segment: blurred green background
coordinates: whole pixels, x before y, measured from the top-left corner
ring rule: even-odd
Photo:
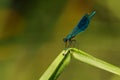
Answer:
[[[100,1],[102,0],[0,0],[0,80],[38,80],[39,78],[56,57],[64,48],[64,44],[62,40],[73,28],[84,14],[89,12],[95,9],[97,13],[96,14],[92,20],[87,30],[83,33],[79,34],[76,38],[77,41],[79,45],[79,49],[89,53],[94,56],[101,59],[113,64],[117,66],[120,66],[120,30],[120,7],[119,3],[120,1],[110,0]],[[120,77],[110,73],[94,67],[76,60],[72,59],[71,63],[67,66],[63,73],[62,73],[58,79],[59,80],[120,80]]]

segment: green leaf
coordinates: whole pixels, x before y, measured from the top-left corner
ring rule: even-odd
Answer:
[[[65,50],[63,50],[53,62],[44,73],[39,80],[56,80],[58,77],[62,72],[65,68],[67,64],[68,65],[69,64],[71,57],[73,57],[78,60],[83,62],[89,64],[98,68],[101,68],[102,69],[118,75],[120,76],[120,68],[113,65],[104,61],[94,57],[89,54],[86,53],[82,51],[75,48],[68,48]]]
[[[71,54],[72,54],[74,58],[78,60],[86,63],[91,65],[102,69],[110,72],[116,74],[120,76],[120,68],[113,65],[104,61],[94,57],[80,50],[73,48],[69,49],[71,50]]]
[[[42,76],[39,80],[56,80],[56,79],[64,69],[66,66],[66,64],[67,66],[70,61],[71,56],[68,48],[68,50],[67,50],[63,50],[53,62],[44,73]]]

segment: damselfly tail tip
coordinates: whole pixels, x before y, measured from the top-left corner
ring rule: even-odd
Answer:
[[[91,19],[96,13],[96,11],[94,10],[90,13],[89,14],[88,19]]]
[[[96,14],[96,11],[95,10],[93,11],[88,15],[91,15],[92,16]]]
[[[93,12],[92,10],[92,14],[96,14],[96,13],[95,9]]]

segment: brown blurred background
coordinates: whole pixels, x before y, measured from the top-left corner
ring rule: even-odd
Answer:
[[[79,34],[76,38],[77,41],[79,45],[79,49],[89,53],[94,56],[101,59],[113,64],[117,66],[120,66],[120,30],[120,7],[119,3],[120,1],[110,0],[103,1],[99,0],[66,0],[68,1],[62,0],[0,0],[0,80],[38,80],[39,78],[56,57],[64,48],[64,44],[62,40],[73,28],[84,14],[89,12],[93,10],[96,10],[96,14],[92,20],[87,30],[83,33]],[[72,58],[71,62],[57,80],[120,80],[120,77],[103,70],[94,67],[84,63],[78,61]]]

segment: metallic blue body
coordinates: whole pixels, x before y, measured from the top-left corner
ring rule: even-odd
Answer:
[[[71,39],[75,37],[76,35],[85,30],[88,26],[90,22],[90,21],[94,15],[95,15],[96,11],[94,11],[89,14],[85,14],[81,19],[79,22],[72,31],[72,32],[67,35],[66,38],[63,39],[64,42],[71,41]]]

